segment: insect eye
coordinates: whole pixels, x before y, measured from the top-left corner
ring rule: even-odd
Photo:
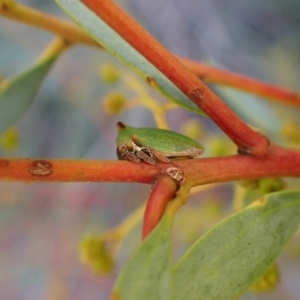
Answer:
[[[117,129],[125,129],[126,127],[126,126],[123,122],[119,121],[117,124]]]
[[[128,148],[125,144],[121,144],[118,148],[117,146],[117,150],[116,152],[117,156],[119,159],[123,159],[125,157],[126,153],[126,152],[128,149]]]
[[[124,144],[121,144],[118,148],[121,152],[125,152],[126,151],[128,147]]]

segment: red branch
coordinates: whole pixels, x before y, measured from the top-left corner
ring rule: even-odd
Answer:
[[[239,147],[240,153],[255,154],[262,154],[268,151],[269,142],[266,137],[254,131],[246,124],[224,103],[196,76],[180,63],[178,59],[174,56],[136,22],[111,0],[82,0],[82,2],[94,12],[124,39],[167,77],[186,95],[212,119]]]
[[[270,145],[270,153],[260,156],[246,156],[238,155],[219,158],[213,158],[197,159],[195,160],[187,166],[181,166],[187,178],[188,178],[193,182],[193,186],[209,183],[215,183],[239,180],[256,179],[269,177],[300,177],[300,150],[293,150],[280,147],[275,145]],[[180,165],[180,161],[176,164]]]
[[[207,64],[178,56],[176,57],[187,67],[199,77],[205,81],[213,83],[222,84],[259,95],[263,97],[296,107],[300,107],[300,94],[274,85],[259,81],[259,80],[217,68],[211,66]],[[11,1],[8,6],[4,4],[0,5],[0,15],[17,21],[26,23],[33,26],[52,32],[72,42],[84,43],[96,47],[101,47],[98,43],[93,40],[90,36],[75,25],[69,22],[48,14],[42,13],[32,8]]]
[[[300,94],[274,85],[259,81],[259,80],[232,72],[214,67],[204,63],[199,62],[182,57],[177,56],[180,61],[202,80],[212,83],[222,84],[228,86],[244,91],[252,93],[263,97],[269,99],[295,107],[300,108]]]
[[[158,223],[162,217],[169,202],[174,198],[177,188],[176,184],[173,179],[166,175],[160,177],[154,187],[147,202],[144,218],[143,228],[142,233],[142,238],[145,239],[148,235],[155,227]]]
[[[165,172],[166,169],[173,165],[160,163],[155,166],[151,166],[144,163],[137,164],[126,161],[77,160],[47,159],[14,159],[0,159],[0,180],[5,181],[13,181],[34,182],[38,181],[55,182],[126,182],[151,183],[159,175]],[[247,156],[237,155],[225,157],[180,160],[176,162],[176,166],[184,171],[186,182],[190,182],[192,186],[211,183],[226,182],[237,180],[265,178],[268,177],[293,177],[300,176],[300,150],[293,150],[271,145],[270,153],[260,156]]]

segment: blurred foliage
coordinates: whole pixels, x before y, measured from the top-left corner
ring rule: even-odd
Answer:
[[[185,135],[193,139],[198,140],[200,139],[203,134],[202,133],[201,127],[203,127],[203,126],[199,120],[195,119],[189,119],[185,121],[181,127],[181,132]]]
[[[99,69],[99,74],[101,79],[108,84],[113,84],[117,83],[120,79],[121,74],[115,64],[114,64],[110,62],[106,62],[101,65]]]
[[[93,271],[99,275],[103,275],[108,274],[113,270],[114,266],[114,261],[111,254],[108,252],[107,247],[104,240],[100,238],[96,237],[86,237],[81,240],[80,246],[80,253],[81,261],[91,267]]]
[[[115,115],[119,113],[125,108],[126,102],[124,95],[118,92],[113,92],[108,94],[102,99],[103,107],[104,111],[109,115]]]
[[[19,134],[17,129],[15,128],[11,128],[7,130],[0,136],[0,144],[3,150],[8,151],[12,151],[16,149],[19,145],[20,141],[19,140]]]
[[[265,196],[271,193],[284,190],[287,186],[286,182],[285,182],[280,178],[263,178],[265,179],[255,180],[240,181],[235,187],[234,201],[233,202],[234,210],[237,211],[242,209],[246,206],[251,204],[252,202]]]
[[[267,292],[269,292],[275,289],[279,282],[279,271],[277,266],[273,264],[260,280],[251,287],[251,290],[256,293]]]
[[[292,122],[287,122],[281,129],[281,133],[282,135],[289,144],[293,146],[299,146],[300,142],[300,123],[295,121],[295,120],[290,121]]]
[[[75,46],[59,57],[27,111],[0,138],[0,154],[4,156],[27,157],[44,157],[116,159],[115,151],[116,121],[121,120],[134,126],[156,126],[151,110],[140,101],[147,95],[162,105],[168,126],[173,130],[182,132],[200,141],[205,147],[205,156],[227,155],[236,153],[235,147],[209,119],[191,113],[168,105],[161,96],[135,76],[134,81],[145,93],[133,88],[128,82],[127,69],[104,52],[87,47]],[[64,290],[64,299],[108,299],[115,273],[102,277],[93,273],[79,262],[76,249],[82,236],[93,236],[118,224],[146,199],[150,188],[138,185],[120,184],[30,184],[1,182],[0,187],[0,243],[1,247],[0,264],[0,299],[52,299],[58,290]],[[169,49],[175,53],[195,59],[212,62],[216,65],[285,87],[297,90],[300,66],[299,53],[300,5],[298,1],[238,1],[164,1],[128,1],[119,3]],[[275,141],[285,145],[299,147],[299,124],[300,114],[295,110],[229,89],[212,87],[251,125],[261,130]],[[175,256],[177,257],[200,235],[233,211],[232,204],[234,189],[233,184],[213,186],[194,195],[178,215],[175,226]],[[1,48],[0,63],[1,81],[30,68],[52,38],[50,34],[17,22],[0,18],[0,40]],[[257,295],[249,293],[243,296],[244,300],[268,299],[279,300],[286,298],[297,300],[300,293],[299,280],[299,231],[278,264],[281,274],[280,283],[277,273],[271,270],[255,287],[258,292],[270,288],[271,294]],[[96,273],[110,271],[113,265],[120,269],[128,258],[125,251],[116,252],[112,258],[101,240],[91,238],[82,242],[84,261],[91,263]],[[266,179],[255,183],[256,189],[244,188],[243,205],[268,192],[288,187],[299,187],[299,180]],[[26,0],[22,2],[48,13],[64,16],[52,1]],[[139,241],[139,231],[123,243],[122,249],[133,249]],[[112,100],[106,100],[109,95],[118,95]],[[110,109],[104,110],[103,105]]]

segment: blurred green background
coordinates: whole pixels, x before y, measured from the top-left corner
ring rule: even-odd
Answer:
[[[116,257],[116,269],[108,276],[95,275],[88,267],[80,263],[78,246],[82,237],[93,234],[98,235],[117,225],[147,199],[151,187],[137,184],[87,183],[15,183],[1,182],[0,190],[0,300],[19,299],[73,299],[108,299],[114,282],[130,253],[139,242],[141,228],[137,228],[125,240]],[[117,1],[127,11],[164,45],[175,54],[202,61],[287,88],[300,92],[299,87],[300,55],[300,2],[295,0],[252,1],[214,0],[175,0],[169,1],[157,0]],[[152,115],[143,106],[124,110],[119,114],[111,116],[104,111],[102,101],[108,93],[118,91],[130,99],[136,96],[122,81],[114,85],[109,85],[102,80],[98,70],[108,61],[114,64],[123,72],[128,70],[106,52],[86,46],[79,45],[67,50],[56,62],[31,106],[10,131],[2,134],[0,150],[1,157],[116,159],[115,150],[116,122],[120,120],[134,126],[155,126]],[[231,212],[235,188],[231,183],[208,188],[192,196],[190,202],[179,212],[174,232],[176,259],[201,234]],[[275,141],[284,145],[291,145],[291,141],[280,133],[289,124],[300,124],[300,114],[294,109],[227,88],[212,86],[214,90],[248,123],[264,132]],[[52,39],[51,33],[0,17],[0,78],[8,78],[31,66]],[[188,125],[196,121],[199,130],[196,134],[206,149],[206,156],[221,154],[233,154],[236,150],[226,136],[207,118],[195,115],[181,108],[166,113],[171,130],[185,132]],[[278,262],[281,280],[275,290],[268,294],[256,295],[249,292],[242,299],[298,300],[300,293],[300,233],[298,233]],[[53,1],[24,1],[19,2],[67,19]],[[161,96],[142,83],[156,99],[163,100]],[[299,180],[288,181],[289,186],[299,187]]]

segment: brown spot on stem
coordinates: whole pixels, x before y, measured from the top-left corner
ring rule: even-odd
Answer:
[[[244,155],[251,155],[252,153],[252,149],[250,148],[239,148],[237,152],[239,153],[237,154]]]
[[[180,169],[175,167],[171,167],[167,169],[166,168],[166,173],[172,178],[180,185],[185,181],[185,179],[184,172]]]
[[[33,176],[40,177],[47,176],[51,175],[53,170],[53,164],[45,160],[36,160],[38,161],[33,161],[33,162],[29,167],[28,172]]]
[[[1,10],[4,11],[8,11],[8,7],[5,3],[1,3],[0,6]]]
[[[9,160],[5,159],[0,159],[0,168],[5,167],[7,167],[9,164]]]
[[[264,140],[256,147],[239,147],[238,152],[238,154],[245,155],[263,155],[267,154],[271,151],[270,146],[270,140],[265,136],[261,134],[261,136]]]
[[[74,43],[72,41],[66,38],[61,39],[63,40],[64,45],[69,46],[70,46]]]
[[[198,78],[202,80],[203,81],[205,81],[208,76],[207,74],[202,74],[198,75]]]
[[[297,93],[291,93],[289,97],[292,101],[296,101],[300,99],[300,95]]]
[[[191,99],[195,102],[199,103],[200,102],[204,99],[206,95],[205,90],[201,88],[196,88],[198,89],[193,89],[189,94],[190,99]]]
[[[158,86],[157,81],[155,80],[156,79],[150,76],[147,76],[146,78],[146,82],[150,87],[155,88]]]

